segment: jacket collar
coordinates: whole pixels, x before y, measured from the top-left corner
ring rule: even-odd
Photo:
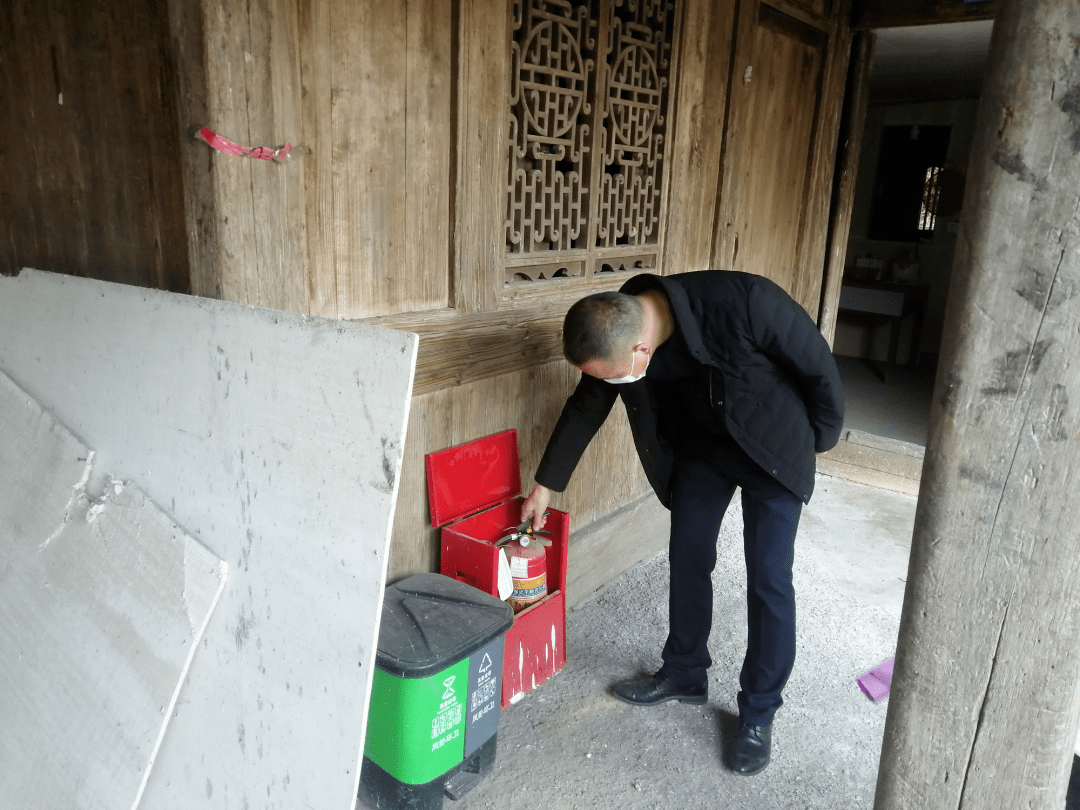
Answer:
[[[640,274],[630,279],[620,288],[620,292],[635,295],[650,289],[660,289],[665,293],[672,309],[677,328],[682,336],[692,357],[699,362],[716,365],[712,357],[705,348],[700,324],[693,314],[685,289],[672,277],[665,277],[652,274]]]

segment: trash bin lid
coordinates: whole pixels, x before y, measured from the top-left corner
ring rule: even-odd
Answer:
[[[446,576],[431,573],[416,575],[388,586],[385,591],[376,661],[378,667],[394,675],[412,678],[427,677],[457,663],[488,644],[507,631],[513,625],[513,611],[508,604],[476,588]]]

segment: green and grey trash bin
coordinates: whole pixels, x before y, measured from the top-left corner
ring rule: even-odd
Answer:
[[[359,800],[376,810],[439,810],[445,793],[456,800],[493,769],[497,739],[504,635],[514,622],[510,605],[476,588],[439,574],[420,574],[386,587],[361,773]]]

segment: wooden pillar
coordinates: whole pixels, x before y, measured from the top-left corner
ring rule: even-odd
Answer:
[[[875,806],[876,810],[967,808],[973,810],[1063,807],[1080,709],[1080,305],[1080,5],[1073,0],[1004,0],[997,21],[970,169],[933,408]]]

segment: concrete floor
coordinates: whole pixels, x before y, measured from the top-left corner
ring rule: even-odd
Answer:
[[[623,677],[656,669],[666,630],[666,554],[642,564],[613,582],[568,616],[568,664],[562,672],[502,714],[495,770],[464,798],[446,806],[464,810],[540,807],[549,810],[628,808],[830,808],[869,808],[872,804],[887,702],[873,703],[857,688],[856,677],[894,654],[916,499],[820,476],[817,491],[804,512],[796,547],[795,580],[798,597],[798,660],[774,727],[773,763],[763,773],[749,778],[736,776],[723,765],[724,744],[737,726],[735,697],[745,638],[744,573],[741,551],[741,513],[736,498],[721,530],[716,573],[710,700],[704,707],[670,703],[652,708],[631,707],[610,696],[609,685]]]
[[[935,369],[934,358],[925,359],[919,367],[897,366],[889,369],[883,382],[861,358],[838,356],[837,360],[847,399],[846,428],[924,446],[928,430]]]

